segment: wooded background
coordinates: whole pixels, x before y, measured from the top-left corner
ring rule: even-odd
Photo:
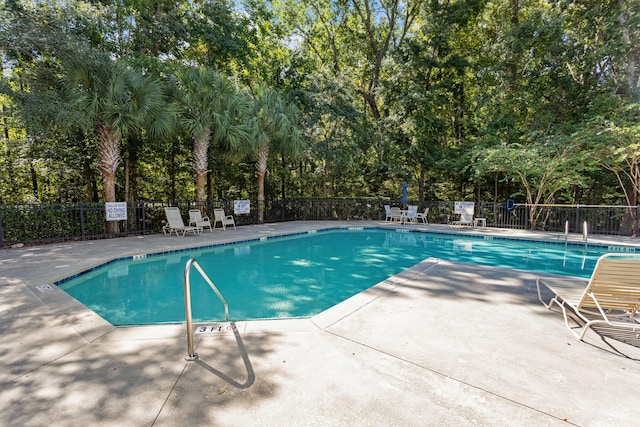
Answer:
[[[640,0],[511,0],[499,1],[465,0],[322,0],[230,1],[196,0],[28,1],[4,0],[0,14],[1,111],[0,203],[167,200],[285,200],[292,197],[358,197],[399,199],[403,182],[408,182],[411,200],[503,201],[510,198],[522,203],[621,204],[636,206],[640,180]]]

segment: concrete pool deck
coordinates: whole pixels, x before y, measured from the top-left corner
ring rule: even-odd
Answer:
[[[537,426],[570,425],[593,426],[637,424],[640,395],[640,349],[598,337],[590,331],[584,343],[573,339],[559,312],[547,310],[537,299],[534,273],[429,259],[314,317],[303,319],[236,322],[236,330],[195,335],[199,360],[185,362],[187,340],[185,324],[115,328],[62,291],[40,292],[38,287],[113,258],[316,229],[351,226],[389,226],[383,222],[300,222],[247,226],[183,237],[156,235],[53,244],[0,250],[0,363],[0,426],[41,426],[437,426],[446,425]],[[402,227],[442,232],[516,236],[557,240],[556,234],[438,225],[411,225]],[[638,239],[593,236],[590,241],[616,245],[640,245]]]

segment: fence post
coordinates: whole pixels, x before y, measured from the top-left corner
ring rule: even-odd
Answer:
[[[85,239],[85,228],[84,215],[83,202],[80,202],[80,213],[81,233],[81,240],[84,241]]]
[[[574,231],[577,232],[579,232],[580,217],[580,213],[579,209],[580,209],[579,205],[576,205],[576,214],[575,227]]]
[[[0,209],[0,247],[2,247],[4,246],[3,239],[2,219],[2,215],[3,209]]]
[[[140,207],[138,208],[142,210],[142,234],[145,235],[147,234],[146,223],[146,203],[144,202],[139,204]]]

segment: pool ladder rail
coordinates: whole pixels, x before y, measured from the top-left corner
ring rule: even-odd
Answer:
[[[585,245],[585,247],[588,243],[588,222],[584,220],[582,230],[582,239]],[[564,234],[559,236],[558,237],[565,240],[565,243],[568,243],[569,239],[569,236],[570,224],[568,220],[565,223]]]
[[[195,267],[201,275],[218,297],[224,306],[225,314],[225,318],[228,323],[229,317],[228,305],[226,300],[212,281],[203,269],[195,259],[191,258],[186,264],[184,272],[184,284],[185,308],[187,331],[187,347],[188,345],[187,355],[185,355],[185,360],[189,361],[193,361],[197,359],[199,355],[195,352],[194,345],[194,334],[192,316],[190,289],[191,288],[190,277],[191,267]]]

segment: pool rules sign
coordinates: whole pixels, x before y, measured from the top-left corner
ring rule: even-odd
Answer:
[[[106,221],[114,221],[127,220],[127,202],[105,202],[106,216]]]
[[[234,214],[249,214],[250,212],[250,201],[248,200],[234,200]]]

